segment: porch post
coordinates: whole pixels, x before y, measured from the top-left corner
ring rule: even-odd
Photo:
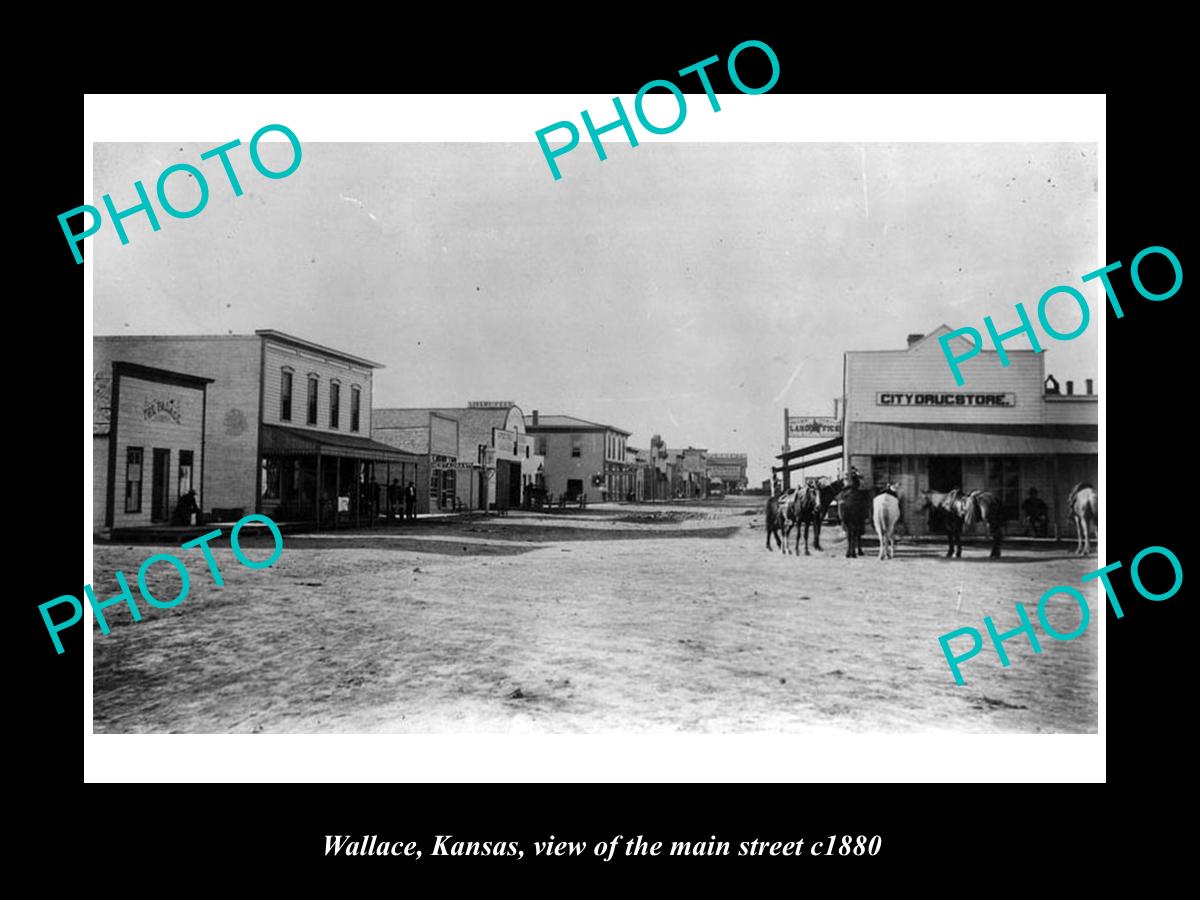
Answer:
[[[334,529],[336,530],[339,524],[340,514],[339,505],[340,507],[340,468],[341,456],[334,456],[335,473],[334,520]]]
[[[322,456],[318,445],[316,465],[315,504],[315,513],[317,525],[317,530],[321,530],[321,496],[323,484],[322,477]]]

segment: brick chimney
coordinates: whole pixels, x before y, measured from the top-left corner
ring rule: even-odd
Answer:
[[[1093,379],[1086,379],[1086,394],[1090,396],[1093,394]]]
[[[1073,395],[1073,390],[1074,382],[1070,380],[1065,381],[1066,395]]]
[[[539,413],[537,409],[532,410],[532,426],[538,426],[539,420]]]

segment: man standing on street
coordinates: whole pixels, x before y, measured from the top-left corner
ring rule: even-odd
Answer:
[[[405,519],[416,520],[416,491],[414,483],[411,481],[407,483],[404,493]]]

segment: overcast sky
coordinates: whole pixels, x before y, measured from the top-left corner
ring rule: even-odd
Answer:
[[[1093,144],[640,144],[636,149],[613,143],[603,164],[585,144],[562,160],[564,179],[554,182],[536,144],[304,144],[302,165],[288,178],[268,181],[252,168],[244,144],[230,155],[246,194],[235,199],[216,159],[201,163],[198,154],[223,144],[96,144],[94,176],[97,197],[111,192],[118,210],[137,203],[132,184],[140,178],[152,196],[159,171],[176,162],[196,163],[209,178],[208,207],[190,220],[160,216],[159,233],[140,214],[125,221],[131,243],[121,247],[109,222],[86,246],[95,259],[96,334],[237,334],[271,327],[386,364],[375,375],[375,406],[462,406],[469,400],[513,400],[525,411],[577,415],[631,430],[635,447],[659,432],[670,445],[750,454],[752,484],[762,480],[782,440],[782,413],[830,415],[841,388],[843,351],[904,348],[906,335],[941,325],[980,327],[988,313],[1003,327],[1018,324],[1013,305],[1022,300],[1033,317],[1040,294],[1109,262],[1097,259],[1097,163]],[[1096,291],[1088,289],[1094,320],[1083,337],[1068,343],[1048,342],[1047,370],[1063,380],[1096,377]],[[194,181],[172,175],[167,196],[182,210],[194,205]],[[266,165],[283,170],[291,157],[286,144],[261,146]],[[1052,321],[1067,332],[1077,324],[1066,303]]]

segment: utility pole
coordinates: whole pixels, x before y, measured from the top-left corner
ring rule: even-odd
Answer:
[[[789,420],[790,418],[789,409],[784,407],[784,430],[783,453],[785,454],[790,450],[789,431]],[[784,493],[790,489],[790,476],[789,461],[785,458],[782,462],[782,486]]]

